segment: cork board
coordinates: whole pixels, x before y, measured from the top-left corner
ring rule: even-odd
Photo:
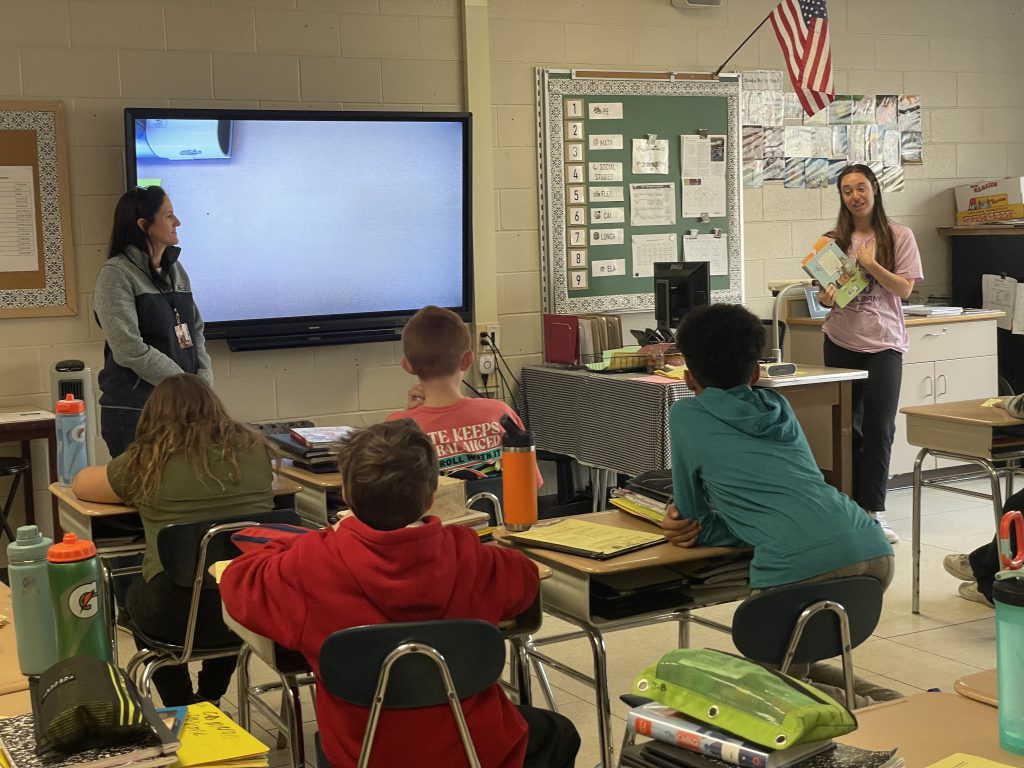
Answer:
[[[73,315],[77,313],[77,304],[67,168],[68,156],[63,105],[56,101],[0,101],[0,318]]]

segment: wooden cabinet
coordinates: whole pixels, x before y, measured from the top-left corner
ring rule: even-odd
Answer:
[[[963,315],[952,318],[928,318],[908,320],[909,348],[903,359],[903,371],[899,407],[957,401],[995,396],[998,390],[998,366],[995,315]],[[822,343],[821,322],[799,317],[789,317],[789,361],[818,365],[822,364]],[[905,416],[898,413],[889,473],[896,475],[911,472],[918,449],[906,442]],[[934,469],[937,463],[930,457],[923,468]]]

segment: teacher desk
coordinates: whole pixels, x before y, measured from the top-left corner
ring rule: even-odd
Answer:
[[[695,591],[693,595],[681,588],[678,603],[671,608],[651,611],[617,619],[606,619],[594,613],[591,600],[592,579],[662,567],[689,573],[713,559],[734,555],[745,550],[725,547],[705,547],[681,548],[666,542],[606,560],[599,560],[552,550],[513,544],[503,528],[495,532],[495,540],[502,544],[519,548],[532,559],[549,567],[553,575],[541,582],[544,611],[578,627],[581,631],[527,641],[525,650],[528,656],[565,674],[595,689],[598,731],[602,764],[607,767],[614,766],[606,655],[603,632],[673,621],[678,623],[678,647],[688,647],[690,622],[729,632],[730,627],[691,615],[691,610],[744,598],[750,593],[748,584]],[[588,676],[539,651],[539,647],[582,637],[589,639],[593,658],[593,676]],[[576,516],[571,519],[586,521],[652,533],[661,531],[656,527],[616,509]]]
[[[604,373],[529,365],[521,370],[529,424],[538,448],[567,455],[589,467],[633,476],[670,466],[669,410],[675,401],[694,395],[684,381],[639,373]],[[756,386],[778,390],[788,400],[805,429],[811,449],[828,482],[848,494],[852,492],[852,381],[868,377],[866,371],[800,365],[795,376],[760,380]],[[811,427],[825,421],[827,429]],[[601,494],[595,492],[595,504]]]

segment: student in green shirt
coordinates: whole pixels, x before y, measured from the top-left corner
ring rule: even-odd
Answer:
[[[86,467],[74,479],[72,489],[80,499],[110,503],[126,501],[138,507],[145,534],[146,545],[141,576],[134,579],[128,589],[126,606],[134,621],[144,632],[167,642],[182,642],[192,589],[175,586],[165,574],[156,547],[158,532],[168,524],[233,518],[273,509],[271,460],[275,451],[257,430],[231,419],[219,398],[205,382],[193,374],[179,374],[163,379],[155,388],[143,407],[134,441],[125,452],[105,466]],[[202,699],[217,702],[227,689],[235,664],[235,656],[203,661],[198,680],[198,693],[193,692],[187,666],[163,667],[152,678],[165,706],[185,705]],[[196,640],[203,645],[229,642],[234,638],[223,622],[219,594],[214,591],[201,597]]]

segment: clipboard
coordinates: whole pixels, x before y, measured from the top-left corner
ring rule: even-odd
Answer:
[[[666,542],[664,535],[577,520],[569,517],[536,524],[529,530],[522,532],[509,532],[503,538],[521,545],[566,553],[598,560],[606,560],[660,544]]]

